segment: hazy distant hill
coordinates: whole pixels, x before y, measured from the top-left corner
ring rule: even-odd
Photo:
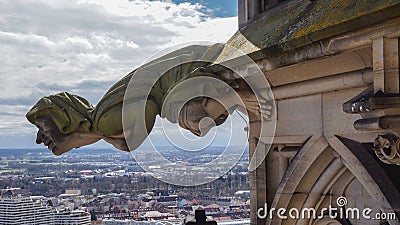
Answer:
[[[19,156],[19,157],[31,155],[39,155],[50,156],[53,154],[46,148],[2,148],[0,151],[0,157]],[[71,150],[68,154],[77,154],[81,153],[89,155],[94,154],[96,155],[104,153],[111,153],[130,154],[111,148],[99,148],[83,147],[77,149]],[[193,152],[193,154],[202,154],[206,153],[211,154],[220,154],[225,148],[221,146],[212,146],[200,151]],[[157,150],[164,152],[168,152],[173,153],[176,151],[176,153],[182,152],[183,150],[173,146],[157,146]],[[248,148],[246,148],[245,153],[248,152]],[[145,151],[145,147],[141,150]]]

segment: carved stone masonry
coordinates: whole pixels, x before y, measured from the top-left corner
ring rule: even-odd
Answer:
[[[400,165],[400,137],[392,133],[389,133],[384,135],[380,135],[375,139],[374,146],[375,153],[381,161],[386,162],[384,163],[391,164]]]
[[[399,54],[399,38],[386,38],[382,37],[373,41],[373,68],[374,74],[373,85],[347,102],[343,104],[343,110],[347,113],[356,114],[360,114],[363,118],[354,122],[354,126],[355,130],[384,133],[378,135],[374,142],[374,146],[375,152],[379,159],[388,164],[400,165],[400,156],[399,149],[400,143],[399,139],[400,131],[400,87],[399,64],[400,59]]]

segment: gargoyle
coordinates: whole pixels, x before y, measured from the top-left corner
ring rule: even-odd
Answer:
[[[245,104],[245,108],[259,119],[261,115],[257,100],[248,86],[240,79],[225,79],[208,69],[223,50],[223,45],[218,44],[210,46],[191,46],[181,49],[150,62],[136,69],[120,80],[110,88],[95,107],[82,97],[65,92],[41,98],[26,115],[27,119],[38,128],[36,143],[45,145],[56,155],[60,155],[72,149],[91,144],[103,139],[118,149],[126,151],[131,151],[138,147],[146,138],[152,129],[157,115],[164,117],[174,123],[178,123],[183,128],[189,130],[197,136],[203,136],[209,131],[210,124],[202,125],[201,120],[206,117],[211,118],[214,126],[222,124],[233,111],[238,108],[240,104],[231,100],[233,95],[239,94]],[[222,88],[210,87],[206,85],[194,87],[204,92],[197,97],[182,103],[181,99],[165,104],[165,98],[175,86],[193,77],[208,77],[217,79],[231,85],[237,93]],[[149,85],[147,74],[151,77],[158,73],[162,73],[154,83],[150,83],[150,92],[146,93],[138,89],[127,95],[127,91],[131,80],[138,72],[145,76],[134,81],[137,87]],[[129,111],[132,116],[132,126],[124,130],[123,121],[123,109],[124,101],[130,102]],[[210,93],[229,103],[224,105],[219,101],[209,97]],[[173,111],[177,108],[174,104],[179,101],[183,104],[176,116]],[[126,138],[128,134],[133,136],[133,143],[127,143]],[[195,61],[184,61],[185,57],[200,59]],[[162,114],[162,107],[169,108],[166,114]],[[139,107],[140,103],[144,106],[145,112]],[[168,68],[171,64],[176,66]]]

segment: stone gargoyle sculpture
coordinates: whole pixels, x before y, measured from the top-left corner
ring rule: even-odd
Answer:
[[[197,136],[203,136],[208,130],[201,127],[200,120],[205,117],[211,118],[217,126],[223,123],[232,111],[238,108],[251,114],[256,118],[261,118],[260,108],[257,100],[251,90],[241,78],[225,79],[208,69],[223,50],[223,44],[216,44],[211,46],[191,46],[183,48],[147,63],[125,76],[110,88],[95,107],[82,97],[65,92],[41,98],[26,115],[28,121],[38,128],[36,143],[45,145],[56,155],[60,155],[72,149],[91,144],[103,139],[118,149],[126,151],[131,151],[138,147],[146,138],[152,129],[157,115],[166,118],[171,122],[177,123],[183,128],[189,130]],[[165,98],[176,85],[192,77],[211,77],[224,82],[234,89],[236,93],[232,93],[223,88],[195,87],[205,93],[184,103],[177,115],[171,112],[176,109],[174,102],[183,102],[180,98],[165,105]],[[147,84],[147,74],[159,74],[151,85],[149,93],[142,92],[138,89],[131,95],[126,95],[132,76],[139,71],[145,76],[134,81],[137,88]],[[129,111],[131,109],[134,120],[129,130],[123,128],[123,109],[124,101],[130,101]],[[234,94],[239,95],[244,104],[244,109],[234,101],[224,106],[218,101],[206,96],[211,93],[222,98],[229,99]],[[133,135],[133,143],[127,143],[126,139],[127,135]],[[169,108],[166,114],[161,115],[161,107]],[[145,113],[141,113],[138,104],[143,104]],[[196,61],[184,60],[185,57],[196,58]],[[138,123],[134,121],[144,121]]]

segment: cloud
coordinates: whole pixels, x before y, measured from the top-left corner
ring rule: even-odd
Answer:
[[[112,84],[138,66],[147,58],[158,51],[170,46],[184,42],[201,40],[225,42],[236,31],[236,18],[220,18],[207,15],[207,8],[199,4],[183,3],[175,5],[172,1],[124,0],[76,0],[72,1],[36,0],[0,0],[0,41],[1,45],[0,64],[0,135],[9,135],[15,133],[33,136],[32,132],[34,128],[25,121],[24,114],[40,97],[63,91],[67,91],[87,98],[91,103],[95,104]],[[4,144],[7,139],[3,137],[0,144]]]

